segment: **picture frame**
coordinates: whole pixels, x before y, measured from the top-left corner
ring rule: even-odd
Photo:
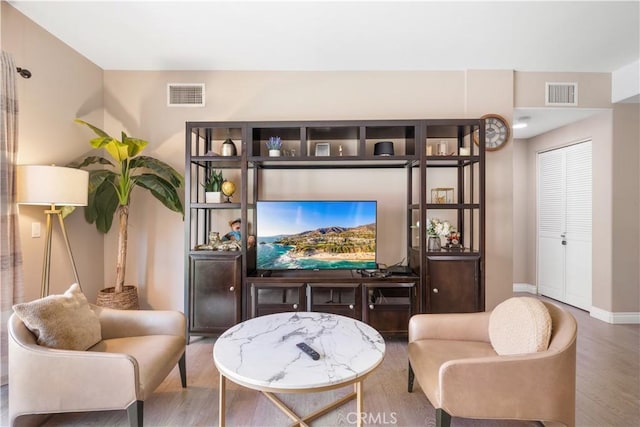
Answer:
[[[315,156],[318,157],[325,157],[330,155],[330,147],[329,143],[316,143],[315,148]]]

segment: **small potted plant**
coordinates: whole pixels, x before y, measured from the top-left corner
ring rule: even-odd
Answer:
[[[221,203],[222,199],[222,195],[221,191],[224,180],[222,170],[218,171],[212,170],[208,177],[205,180],[203,186],[205,190],[205,203]]]
[[[279,157],[281,152],[282,145],[281,138],[277,136],[273,136],[275,137],[270,137],[268,141],[267,140],[266,145],[270,157]]]

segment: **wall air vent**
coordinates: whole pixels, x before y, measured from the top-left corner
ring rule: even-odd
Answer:
[[[578,83],[556,83],[546,82],[545,105],[550,106],[578,106]]]
[[[205,83],[169,83],[167,86],[167,105],[171,107],[205,107]]]

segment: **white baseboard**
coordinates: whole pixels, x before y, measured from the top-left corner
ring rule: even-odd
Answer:
[[[591,305],[589,312],[591,317],[612,324],[640,324],[640,312],[610,312]],[[537,294],[537,289],[535,285],[524,283],[513,283],[513,292]]]
[[[534,295],[537,294],[537,289],[535,285],[524,283],[514,283],[513,286],[513,292],[522,292],[534,294]]]
[[[592,306],[590,312],[590,316],[602,321],[612,324],[640,324],[640,312],[611,312]]]

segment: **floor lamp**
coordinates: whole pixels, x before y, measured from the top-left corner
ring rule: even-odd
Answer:
[[[88,181],[89,173],[83,170],[63,167],[40,165],[17,165],[17,202],[21,204],[50,206],[50,210],[45,210],[46,218],[46,234],[41,289],[41,298],[49,295],[49,282],[51,258],[52,226],[52,217],[56,216],[59,221],[68,254],[73,270],[75,280],[80,287],[80,282],[63,219],[61,206],[86,206],[88,199]]]

